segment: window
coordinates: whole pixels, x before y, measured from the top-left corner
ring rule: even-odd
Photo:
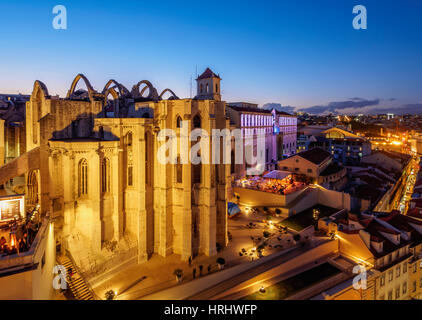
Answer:
[[[181,128],[182,126],[182,119],[179,115],[176,120],[176,126],[177,128]]]
[[[400,297],[400,286],[396,288],[396,290],[395,299],[399,299]]]
[[[385,284],[385,274],[383,274],[380,278],[380,286],[384,286]]]
[[[195,184],[200,184],[201,182],[201,174],[202,168],[201,163],[197,164],[192,164],[192,183]]]
[[[415,282],[414,280],[412,288],[412,292],[416,292],[417,286],[416,280]]]
[[[128,133],[127,133],[124,139],[125,147],[125,152],[127,176],[126,182],[127,186],[133,186],[133,136],[131,132],[130,132]]]
[[[210,92],[209,91],[209,85],[207,82],[206,87],[206,93]]]
[[[45,265],[45,258],[46,260],[45,255],[45,251],[44,253],[41,260],[41,269],[43,269]]]
[[[393,298],[393,292],[391,291],[389,291],[388,296],[388,300],[392,300]]]
[[[200,93],[203,93],[203,84],[200,84]]]
[[[133,137],[131,132],[130,132],[126,134],[125,139],[125,144],[127,147],[131,147],[133,143]]]
[[[218,83],[217,85],[216,83],[215,88],[216,93],[218,93]]]
[[[312,173],[312,169],[307,169],[308,174],[309,173]]]
[[[176,182],[178,183],[182,183],[183,181],[183,163],[182,165],[180,155],[178,158],[177,156],[176,173]]]
[[[393,270],[390,270],[389,273],[389,281],[390,283],[393,279]]]
[[[102,182],[101,188],[103,193],[111,192],[110,191],[110,162],[108,158],[104,158],[102,161],[101,166],[101,184]]]
[[[38,185],[37,174],[35,171],[31,171],[28,177],[28,199],[32,204],[38,203]]]
[[[419,287],[422,288],[422,276],[420,279],[420,283]]]
[[[404,282],[402,288],[403,294],[404,296],[407,292],[407,282],[408,281]]]
[[[403,273],[407,273],[407,262],[404,262],[403,267]]]
[[[234,174],[235,172],[235,153],[233,149],[231,152],[231,174]]]
[[[153,171],[151,157],[152,150],[150,133],[146,132],[144,136],[145,142],[145,184],[149,186],[152,182],[152,169]]]
[[[401,265],[397,266],[396,271],[396,277],[399,277],[401,272],[401,266],[399,266]]]
[[[80,196],[87,195],[88,193],[88,163],[86,159],[81,159],[78,166],[78,195]]]
[[[193,127],[196,128],[201,128],[201,117],[198,115],[196,115],[193,119]]]
[[[129,186],[133,186],[133,167],[132,165],[128,165],[127,172],[128,177],[127,180],[127,185]]]
[[[417,265],[418,264],[414,263],[413,268],[413,273],[416,273],[417,271]]]

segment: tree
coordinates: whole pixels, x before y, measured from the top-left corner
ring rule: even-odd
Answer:
[[[223,269],[226,262],[224,258],[220,257],[216,259],[216,261],[218,265],[220,270]]]
[[[176,279],[179,283],[180,282],[183,275],[183,270],[178,268],[176,269],[175,269],[173,273],[176,277]]]
[[[114,299],[116,295],[115,291],[111,290],[110,290],[106,292],[105,295],[106,300],[112,300]]]

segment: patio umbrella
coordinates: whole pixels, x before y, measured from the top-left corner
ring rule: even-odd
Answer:
[[[229,217],[233,217],[239,213],[241,212],[241,211],[237,204],[230,202],[228,202],[228,213]]]

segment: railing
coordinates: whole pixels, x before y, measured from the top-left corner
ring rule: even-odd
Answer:
[[[75,262],[71,254],[68,250],[66,250],[66,254],[69,259],[72,263],[73,266],[86,285],[90,291],[95,300],[102,300],[95,292],[90,284],[86,279],[81,271]]]

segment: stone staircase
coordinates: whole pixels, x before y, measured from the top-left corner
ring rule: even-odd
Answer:
[[[84,239],[77,237],[79,236],[74,234],[71,248],[69,250],[71,255],[78,267],[84,278],[91,284],[93,279],[98,278],[102,274],[120,265],[127,260],[133,259],[133,257],[137,256],[137,240],[133,237],[128,237],[126,236],[113,246],[104,246],[100,254],[96,254],[84,247],[74,245],[77,243],[85,243]]]
[[[318,192],[317,188],[313,187],[306,187],[308,188],[304,191],[295,199],[286,206],[289,210],[293,211],[295,207],[312,193],[314,192]],[[300,211],[302,211],[301,209]]]
[[[77,300],[94,300],[94,295],[88,287],[84,280],[78,272],[71,260],[66,256],[58,257],[58,263],[64,266],[67,273],[70,267],[73,271],[72,277],[69,277],[69,274],[67,274],[67,284],[73,295]]]

